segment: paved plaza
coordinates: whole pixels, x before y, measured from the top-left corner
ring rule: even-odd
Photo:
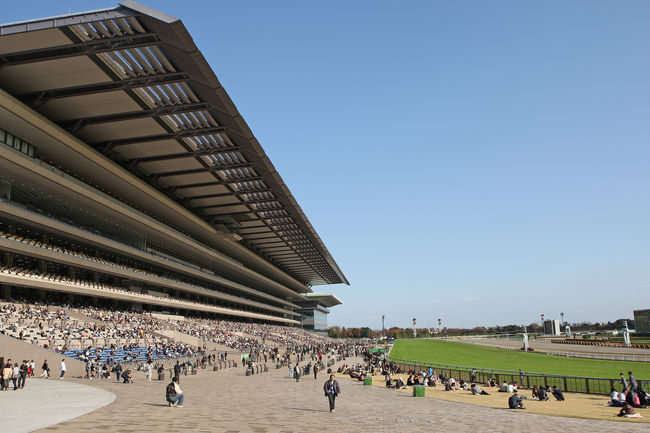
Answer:
[[[0,431],[7,433],[29,432],[64,422],[112,403],[116,397],[115,393],[82,383],[63,382],[55,379],[46,380],[42,379],[28,379],[25,389],[14,391],[11,385],[8,391],[0,392],[0,412],[2,419]]]
[[[181,377],[181,386],[186,395],[185,408],[168,408],[164,398],[164,390],[168,380],[145,383],[142,376],[136,375],[136,384],[125,384],[108,381],[75,379],[62,382],[51,380],[42,386],[39,380],[28,381],[28,387],[36,390],[49,387],[56,391],[41,395],[24,391],[15,392],[17,398],[25,397],[21,404],[10,407],[10,420],[19,421],[34,415],[32,408],[53,408],[48,413],[83,407],[83,414],[95,399],[104,402],[112,393],[118,396],[110,405],[97,404],[95,411],[64,422],[43,428],[42,432],[78,432],[92,430],[106,432],[238,432],[273,433],[338,431],[345,432],[426,432],[447,430],[457,432],[489,431],[494,432],[531,431],[543,426],[544,431],[584,432],[595,431],[647,432],[649,426],[632,421],[612,422],[555,417],[482,407],[431,398],[414,398],[407,394],[376,387],[368,387],[345,378],[339,378],[343,394],[338,400],[336,413],[329,413],[327,400],[321,390],[327,375],[303,377],[298,383],[288,377],[288,369],[272,369],[267,373],[247,377],[241,367],[217,371],[201,371],[198,375]],[[3,432],[26,431],[37,428],[39,424],[26,426],[4,423]],[[91,392],[83,384],[91,384],[100,388]],[[45,418],[39,409],[37,418]],[[28,395],[37,399],[26,401]],[[13,396],[12,391],[1,394]]]

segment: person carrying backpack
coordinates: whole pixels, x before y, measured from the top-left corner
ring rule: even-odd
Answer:
[[[172,382],[167,385],[166,390],[166,400],[171,408],[177,403],[177,407],[183,407],[184,399],[184,394],[179,385],[178,384],[178,377],[172,377]]]

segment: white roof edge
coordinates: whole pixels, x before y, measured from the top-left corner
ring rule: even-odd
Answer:
[[[152,17],[166,23],[172,23],[180,20],[177,18],[136,2],[132,0],[124,0],[119,3],[120,7],[121,6]]]

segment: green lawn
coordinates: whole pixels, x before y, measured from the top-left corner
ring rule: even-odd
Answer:
[[[391,358],[406,359],[416,361],[475,368],[516,371],[520,369],[529,372],[573,376],[609,378],[618,378],[620,372],[632,371],[637,379],[650,379],[650,363],[595,360],[590,359],[568,358],[556,356],[530,353],[507,351],[494,348],[464,343],[430,340],[397,340],[390,354]]]

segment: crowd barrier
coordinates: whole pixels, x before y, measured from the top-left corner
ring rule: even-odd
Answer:
[[[523,388],[531,388],[535,385],[540,386],[555,386],[566,392],[571,392],[592,394],[609,395],[612,388],[622,393],[623,387],[618,377],[614,379],[545,374],[541,373],[524,372],[523,384],[519,371],[513,371],[475,368],[476,375],[475,382],[483,384],[494,378],[498,385],[504,381],[509,383],[516,382]],[[410,370],[419,371],[424,371],[430,368],[437,374],[472,383],[471,378],[472,367],[455,366],[399,359],[388,356],[387,361],[395,363],[403,373]],[[638,386],[645,390],[650,388],[650,380],[637,380]]]

